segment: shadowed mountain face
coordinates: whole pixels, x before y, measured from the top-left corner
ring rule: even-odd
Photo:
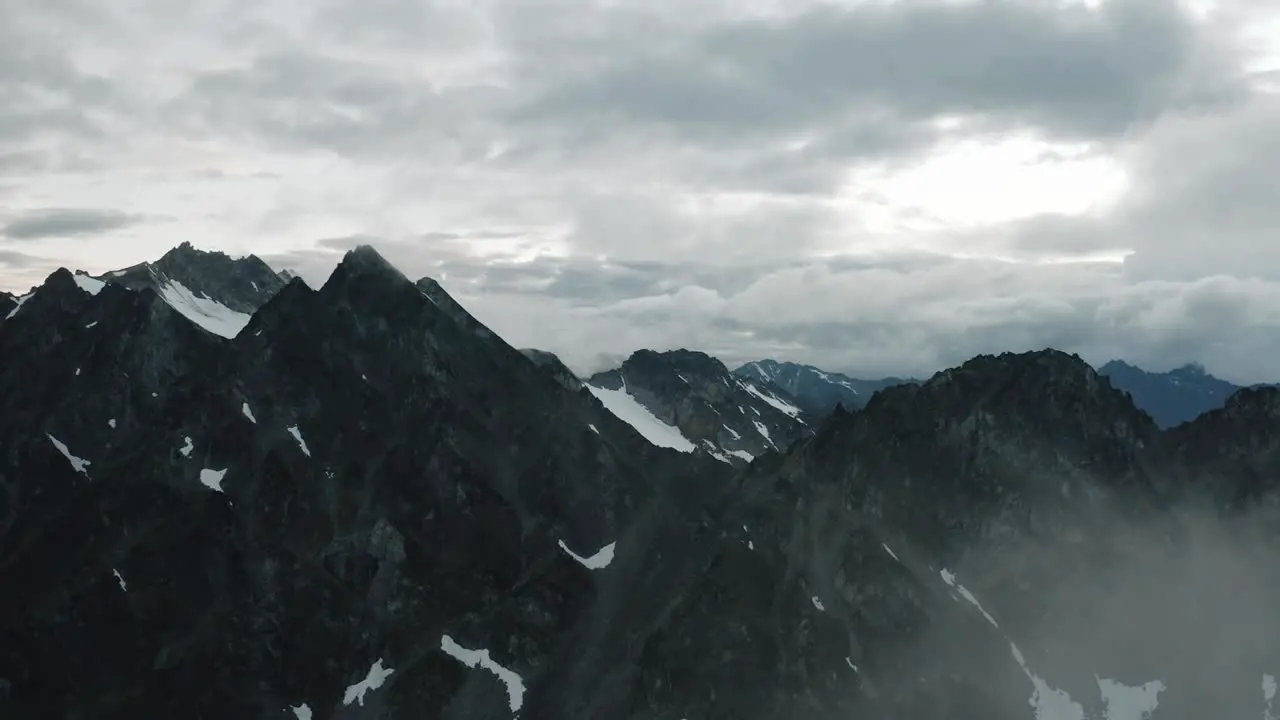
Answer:
[[[684,449],[705,451],[724,461],[741,465],[765,453],[785,451],[796,440],[810,433],[809,418],[779,389],[761,382],[737,378],[718,360],[700,352],[685,350],[661,352],[642,350],[635,353],[617,369],[595,374],[587,381],[594,393],[606,402],[640,406],[634,411],[647,414],[661,424],[675,429],[677,438],[685,443]]]
[[[100,279],[136,290],[147,286],[162,295],[171,292],[189,294],[218,304],[236,313],[251,314],[273,297],[293,276],[285,277],[273,270],[260,259],[252,255],[236,259],[222,253],[197,250],[188,243],[183,243],[152,263],[145,263],[103,275]]]
[[[919,384],[884,389],[857,413],[837,411],[814,431],[738,470],[703,453],[654,446],[601,385],[577,390],[476,322],[434,282],[411,283],[368,247],[351,252],[321,290],[292,280],[261,307],[233,339],[208,332],[152,289],[98,284],[59,270],[0,326],[0,588],[0,629],[0,718],[489,718],[763,719],[912,718],[1063,720],[1264,717],[1280,659],[1280,566],[1280,390],[1240,390],[1223,408],[1166,432],[1080,359],[1053,351],[980,357]],[[652,352],[615,373],[620,385],[664,387],[669,368],[710,396],[706,355]],[[731,380],[722,400],[757,394]],[[756,391],[784,403],[782,391],[752,384]]]
[[[771,384],[786,392],[807,413],[817,416],[823,416],[832,412],[838,405],[852,411],[864,407],[874,393],[887,387],[919,382],[911,379],[887,378],[872,380],[855,379],[839,373],[825,371],[814,366],[766,359],[745,364],[733,371],[735,375]]]

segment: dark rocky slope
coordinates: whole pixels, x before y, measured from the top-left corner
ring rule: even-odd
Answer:
[[[509,713],[507,689],[488,673],[469,670],[442,650],[445,634],[466,648],[490,650],[492,659],[535,683],[556,653],[563,630],[582,616],[598,592],[592,573],[559,546],[590,556],[627,536],[642,508],[664,503],[695,509],[698,495],[725,487],[726,466],[651,447],[584,393],[569,393],[516,350],[457,321],[366,248],[350,255],[318,293],[295,280],[264,307],[234,342],[202,332],[145,288],[135,292],[111,284],[96,296],[83,292],[65,270],[53,275],[15,319],[0,326],[0,482],[4,499],[0,541],[0,587],[23,589],[0,596],[0,669],[5,717],[277,717],[305,704],[315,717],[497,717]],[[345,696],[373,667],[393,668],[391,680],[358,703]]]
[[[1280,573],[1268,558],[1278,548],[1264,530],[1274,526],[1280,410],[1274,391],[1245,391],[1225,413],[1216,413],[1165,436],[1118,391],[1077,358],[1051,352],[977,358],[924,384],[883,390],[860,414],[840,414],[787,457],[753,466],[743,479],[740,504],[724,509],[715,550],[644,645],[641,685],[619,717],[825,718],[866,717],[1048,718],[1145,717],[1115,683],[1159,696],[1158,718],[1258,716],[1265,706],[1259,680],[1280,664],[1280,625],[1267,609],[1280,600]],[[1230,500],[1249,495],[1249,511],[1233,510]],[[1206,483],[1223,502],[1206,499]]]

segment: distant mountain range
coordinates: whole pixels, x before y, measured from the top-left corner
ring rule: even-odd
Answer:
[[[511,347],[431,279],[410,280],[370,246],[351,250],[318,290],[251,257],[232,258],[182,245],[154,262],[95,277],[61,268],[33,291],[0,302],[0,718],[336,720],[618,720],[741,719],[1172,720],[1176,718],[1275,718],[1280,654],[1280,388],[1224,389],[1196,368],[1155,375],[1112,363],[1109,376],[1058,350],[980,356],[919,381],[860,381],[808,367],[762,360],[734,371],[698,350],[637,351],[618,368],[578,379],[552,353]],[[1171,424],[1187,387],[1209,400],[1198,417],[1163,430],[1144,402]]]
[[[1149,372],[1115,359],[1098,369],[1099,374],[1109,378],[1114,386],[1130,394],[1137,406],[1152,416],[1160,427],[1167,428],[1192,420],[1207,412],[1223,407],[1229,398],[1243,388],[1207,373],[1203,366],[1192,363],[1164,373]],[[1268,387],[1272,384],[1259,384],[1251,387]]]

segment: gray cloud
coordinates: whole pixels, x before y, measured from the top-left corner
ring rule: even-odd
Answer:
[[[617,124],[637,121],[673,125],[715,136],[832,126],[848,118],[888,110],[887,122],[949,114],[994,115],[1011,124],[1034,124],[1055,133],[1077,136],[1115,135],[1173,108],[1225,101],[1243,92],[1223,58],[1204,57],[1202,37],[1176,3],[1154,0],[1112,0],[1099,12],[1035,0],[1020,2],[858,4],[853,6],[821,5],[791,16],[742,19],[703,29],[663,26],[664,40],[616,24],[615,48],[601,72],[575,73],[567,81],[543,80],[550,86],[522,109],[526,116]],[[1190,74],[1200,63],[1222,63],[1217,72],[1198,82]],[[539,44],[579,42],[577,36],[552,36]],[[547,69],[530,54],[530,76]]]
[[[26,212],[0,226],[0,234],[14,240],[37,240],[45,238],[92,235],[122,228],[140,221],[140,218],[116,211],[84,208],[51,208]]]
[[[1280,158],[1280,112],[1258,76],[1242,72],[1251,52],[1238,31],[1273,2],[1224,0],[1211,20],[1195,20],[1171,0],[1110,0],[1098,11],[1050,0],[749,3],[648,0],[339,1],[311,4],[145,0],[130,11],[88,0],[0,1],[0,176],[10,240],[101,269],[103,248],[88,236],[129,226],[142,254],[169,242],[172,232],[137,218],[183,217],[184,238],[236,252],[252,251],[319,284],[345,249],[371,241],[410,276],[432,275],[513,344],[546,346],[587,371],[640,347],[698,347],[734,362],[766,356],[805,360],[860,374],[924,374],[979,352],[1059,346],[1100,362],[1118,356],[1160,368],[1195,359],[1234,379],[1272,379],[1280,261],[1270,230],[1280,224],[1268,181]],[[1128,175],[1131,191],[1116,203],[1082,215],[1046,214],[1002,225],[938,226],[929,200],[985,186],[980,162],[893,207],[881,179],[961,142],[989,143],[1017,136],[1047,140],[1042,160],[1085,154],[1114,160]],[[45,267],[17,255],[0,256],[2,282],[19,286]],[[1133,253],[1121,264],[1039,264],[1123,249]],[[50,208],[117,207],[115,211],[39,211]],[[1017,180],[990,191],[1015,193]]]

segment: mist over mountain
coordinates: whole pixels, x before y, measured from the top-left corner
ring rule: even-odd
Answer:
[[[518,718],[752,719],[916,718],[1083,720],[1272,717],[1280,658],[1280,565],[1280,389],[1238,388],[1214,408],[1168,430],[1120,379],[1059,350],[980,356],[921,381],[866,388],[827,372],[862,402],[818,403],[817,369],[759,362],[734,372],[700,351],[637,351],[616,369],[578,380],[551,353],[511,348],[431,279],[412,281],[367,245],[351,251],[318,290],[260,264],[180,247],[156,262],[93,278],[62,269],[0,314],[0,588],[0,718]]]

